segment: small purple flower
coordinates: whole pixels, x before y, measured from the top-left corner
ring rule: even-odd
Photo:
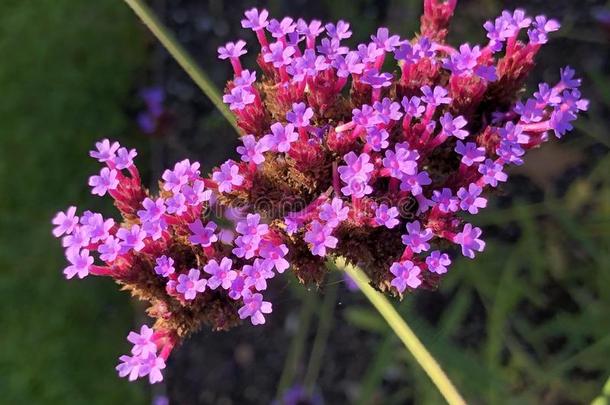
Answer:
[[[165,183],[162,187],[167,191],[172,191],[174,194],[180,191],[181,187],[187,183],[189,179],[185,165],[178,161],[175,165],[173,170],[166,169],[163,174],[162,177]]]
[[[62,246],[66,248],[67,252],[77,251],[82,248],[88,246],[90,242],[90,237],[89,232],[87,227],[76,226],[73,230],[71,234],[67,235],[62,238]]]
[[[291,123],[297,128],[302,128],[306,127],[310,125],[310,121],[313,116],[313,110],[305,105],[307,104],[300,102],[302,103],[293,103],[292,107],[292,111],[289,111],[286,115],[286,119]]]
[[[222,193],[226,192],[230,192],[233,190],[233,186],[241,186],[243,183],[244,177],[239,174],[239,166],[230,160],[221,165],[219,170],[215,171],[212,177],[214,181],[218,184],[218,191]]]
[[[166,210],[164,198],[160,198],[153,200],[147,197],[142,203],[144,210],[138,210],[137,214],[142,222],[154,221],[158,221],[162,217]]]
[[[315,220],[311,224],[311,228],[306,233],[304,237],[305,241],[310,244],[311,252],[315,255],[325,257],[327,248],[335,249],[339,239],[331,235],[334,229],[330,226],[322,225],[319,221]]]
[[[67,279],[72,279],[76,274],[80,280],[85,277],[89,274],[89,271],[94,262],[94,258],[90,256],[88,249],[84,249],[80,251],[75,250],[67,253],[67,258],[70,263],[70,265],[65,268],[63,272]]]
[[[350,152],[343,157],[347,165],[338,167],[338,172],[341,178],[347,185],[341,189],[342,193],[347,196],[352,195],[357,198],[361,198],[365,195],[372,193],[372,187],[367,184],[373,170],[374,170],[374,165],[368,161],[370,161],[370,156],[364,152],[358,156],[354,152]]]
[[[271,34],[273,38],[279,39],[284,37],[289,34],[293,33],[296,29],[297,25],[292,18],[288,17],[284,17],[281,21],[274,19],[270,20],[267,29]]]
[[[109,191],[114,190],[118,187],[119,181],[117,178],[117,170],[111,169],[105,167],[101,169],[101,170],[99,175],[95,175],[90,177],[88,183],[92,187],[92,194],[96,195],[103,196]]]
[[[133,166],[133,160],[137,155],[137,151],[134,149],[129,150],[126,148],[122,147],[118,149],[118,150],[113,160],[115,167],[119,170],[128,169]]]
[[[192,300],[196,298],[197,293],[201,293],[205,291],[207,280],[205,279],[200,279],[200,270],[196,269],[190,269],[188,274],[180,274],[177,279],[176,290],[177,292],[182,294],[185,300]]]
[[[351,37],[353,33],[349,30],[350,24],[342,20],[339,20],[336,25],[331,23],[326,24],[325,26],[327,33],[330,38],[338,40],[347,39]]]
[[[260,245],[259,255],[268,263],[274,266],[278,273],[283,273],[289,266],[289,262],[285,258],[285,257],[289,250],[285,244],[277,244],[271,241],[263,240]]]
[[[81,219],[81,224],[85,227],[90,238],[91,243],[96,243],[105,240],[109,235],[109,231],[113,228],[115,221],[111,218],[105,220],[101,214],[97,213],[91,213],[91,215],[83,216]]]
[[[249,292],[249,288],[245,287],[245,278],[240,272],[237,276],[233,281],[230,288],[228,293],[229,297],[233,299],[233,300],[237,300],[242,298],[243,294]]]
[[[581,79],[574,79],[575,72],[576,71],[569,66],[560,69],[560,81],[559,86],[567,89],[578,88],[581,84]]]
[[[468,130],[461,129],[466,126],[467,122],[464,117],[460,115],[455,118],[447,111],[439,120],[444,132],[449,135],[455,136],[456,138],[464,140],[469,134]]]
[[[390,150],[386,150],[385,157],[382,161],[384,167],[390,170],[390,175],[395,178],[401,179],[406,175],[415,175],[417,172],[417,161],[419,158],[419,152],[409,149],[409,143],[400,143],[395,145],[395,151]]]
[[[415,118],[420,118],[423,114],[425,112],[426,108],[422,103],[421,97],[414,96],[410,98],[404,96],[401,103],[406,115]]]
[[[245,17],[247,18],[241,20],[241,24],[243,28],[249,28],[255,31],[259,31],[265,28],[269,24],[267,20],[268,16],[268,11],[264,9],[260,11],[256,8],[253,8],[245,12]]]
[[[168,214],[174,214],[180,217],[187,209],[186,201],[186,197],[181,193],[176,193],[171,197],[166,200],[167,210]]]
[[[347,219],[349,211],[349,207],[344,207],[341,199],[337,198],[333,198],[331,203],[326,202],[320,206],[319,217],[321,220],[326,222],[327,226],[334,228]]]
[[[150,237],[154,242],[162,237],[163,233],[168,227],[168,225],[164,219],[153,221],[147,221],[142,224],[142,228],[148,237]]]
[[[378,58],[382,57],[384,53],[383,49],[378,47],[374,42],[368,44],[362,44],[358,45],[358,53],[363,63],[367,66],[374,65]]]
[[[433,191],[432,201],[434,201],[438,206],[440,211],[444,213],[456,212],[459,208],[459,199],[452,194],[451,189],[447,188],[443,188],[441,192],[437,190]]]
[[[474,70],[477,65],[477,60],[481,55],[482,53],[479,46],[475,46],[471,48],[469,44],[465,43],[460,46],[458,52],[451,54],[449,59],[445,60],[444,67],[456,75],[472,75]]]
[[[165,255],[162,255],[156,259],[156,264],[154,268],[155,273],[164,277],[167,277],[175,272],[174,261],[172,258]]]
[[[479,162],[483,162],[485,159],[485,149],[482,147],[477,147],[477,144],[473,142],[464,143],[458,140],[456,145],[455,150],[458,154],[462,155],[461,163],[467,166],[471,166],[475,163]]]
[[[149,355],[147,359],[145,359],[144,368],[145,371],[144,374],[149,376],[149,383],[154,384],[163,380],[163,376],[161,370],[163,370],[166,366],[164,359],[155,355]]]
[[[258,165],[264,162],[265,158],[263,153],[268,151],[269,147],[263,142],[257,141],[253,135],[246,135],[241,138],[244,146],[238,146],[237,151],[241,156],[242,161],[247,162],[251,162]]]
[[[136,224],[131,226],[129,229],[125,228],[121,228],[117,231],[116,235],[121,241],[121,254],[127,253],[129,250],[133,250],[137,252],[143,249],[145,245],[144,240],[146,236],[146,232],[142,230],[139,225]]]
[[[283,66],[289,65],[295,52],[294,48],[290,46],[286,46],[281,42],[276,42],[269,45],[269,52],[264,53],[263,57],[265,62],[272,63],[275,68],[280,68]]]
[[[438,274],[445,274],[447,271],[447,267],[451,265],[451,260],[447,254],[437,250],[431,252],[430,256],[426,257],[426,264],[429,271]]]
[[[186,204],[193,206],[199,206],[202,202],[209,201],[212,197],[212,190],[206,190],[204,181],[200,180],[196,180],[192,185],[192,186],[187,184],[182,187],[181,194],[184,196]]]
[[[540,15],[536,17],[532,28],[528,30],[528,36],[531,44],[536,44],[540,45],[548,42],[548,33],[556,31],[560,29],[560,25],[558,21],[551,19],[547,19],[545,15]]]
[[[430,86],[426,85],[421,88],[423,96],[421,99],[428,104],[435,106],[439,106],[443,104],[450,104],[452,100],[448,95],[448,91],[444,88],[440,86],[436,86],[432,90]]]
[[[146,325],[142,325],[139,333],[132,331],[128,334],[127,339],[133,346],[131,353],[136,356],[139,356],[143,358],[148,357],[149,353],[155,355],[157,351],[157,347],[153,340],[154,330]]]
[[[121,378],[128,376],[129,381],[135,381],[139,377],[143,375],[141,371],[144,371],[144,364],[139,356],[134,356],[122,355],[119,359],[121,363],[115,367],[118,373]]]
[[[412,175],[404,175],[401,179],[400,187],[401,191],[409,191],[413,196],[417,196],[422,194],[423,190],[422,186],[430,185],[432,182],[427,171],[423,171]]]
[[[560,109],[555,109],[551,115],[551,117],[549,121],[551,129],[553,129],[556,137],[560,138],[567,132],[573,129],[571,122],[576,120],[577,116],[569,111],[563,111]]]
[[[256,71],[250,71],[246,69],[243,69],[239,75],[235,77],[234,82],[235,86],[247,88],[247,87],[252,86],[252,84],[256,82]]]
[[[417,50],[412,44],[407,41],[405,41],[396,48],[394,52],[394,56],[397,61],[403,61],[407,64],[413,64],[418,62],[421,58],[420,54]]]
[[[387,130],[376,127],[367,128],[367,132],[365,137],[367,145],[374,151],[378,152],[388,147],[390,142],[388,142],[389,136]]]
[[[434,237],[432,230],[428,228],[421,229],[421,225],[419,221],[414,221],[406,224],[406,228],[408,233],[402,236],[402,243],[410,248],[415,253],[420,253],[429,250],[430,246],[427,242]]]
[[[240,319],[245,319],[249,316],[253,325],[265,324],[265,319],[263,314],[268,314],[272,312],[272,306],[271,302],[263,301],[263,295],[259,293],[252,294],[248,294],[243,297],[244,306],[239,309],[238,312]]]
[[[314,39],[322,33],[326,29],[322,26],[322,22],[318,20],[313,20],[309,23],[303,19],[299,18],[297,24],[296,31],[300,34],[304,35],[309,38]]]
[[[223,95],[223,103],[229,104],[229,108],[233,111],[239,111],[244,109],[248,105],[254,103],[255,99],[255,95],[245,87],[236,86],[231,90],[229,94]]]
[[[267,234],[269,228],[267,224],[260,224],[261,215],[257,214],[248,214],[245,220],[238,222],[236,226],[236,231],[242,235],[251,236],[256,236],[261,237]]]
[[[320,45],[316,48],[319,53],[326,56],[330,61],[334,60],[337,56],[347,54],[350,48],[341,46],[340,41],[334,38],[331,39],[327,38],[323,38]]]
[[[290,145],[298,139],[298,133],[294,131],[294,125],[289,123],[285,125],[285,126],[278,122],[275,123],[270,126],[272,133],[270,138],[272,147],[279,152],[288,152],[290,149]]]
[[[391,120],[392,121],[398,121],[402,117],[402,113],[400,111],[400,103],[394,102],[390,99],[386,97],[380,102],[378,101],[374,103],[373,108],[377,113],[379,120],[385,124],[389,124]]]
[[[365,104],[361,106],[361,109],[356,108],[352,110],[352,119],[355,124],[360,126],[366,128],[373,126],[380,123],[379,117],[371,106]]]
[[[399,224],[399,220],[397,219],[399,212],[397,207],[390,207],[386,204],[381,204],[376,208],[375,215],[375,221],[378,225],[386,227],[390,229],[394,228],[395,226]]]
[[[499,134],[502,139],[510,142],[522,144],[526,144],[530,141],[530,137],[526,134],[523,133],[523,127],[520,125],[516,125],[511,122],[507,122],[504,127],[499,129]]]
[[[400,38],[398,35],[394,35],[390,36],[388,29],[384,27],[380,27],[377,31],[376,35],[371,35],[371,39],[375,42],[378,47],[383,49],[387,52],[393,52],[395,48],[400,45]]]
[[[405,261],[393,263],[389,271],[395,276],[391,282],[391,285],[395,287],[401,295],[408,287],[415,289],[419,287],[422,282],[419,277],[421,273],[421,269],[412,262],[408,260]]]
[[[227,291],[231,287],[232,283],[237,277],[237,272],[232,269],[232,260],[226,257],[223,257],[220,263],[213,259],[208,262],[203,268],[205,272],[211,275],[211,277],[207,279],[207,287],[213,290],[220,286]]]
[[[338,77],[343,78],[347,78],[351,74],[355,74],[359,75],[363,73],[365,66],[361,59],[360,55],[354,51],[349,51],[345,56],[341,55],[336,55],[332,62],[332,66],[338,71],[336,73]]]
[[[490,159],[486,159],[485,162],[480,164],[478,168],[479,173],[483,175],[482,177],[485,184],[495,187],[498,185],[498,182],[506,182],[508,177],[506,173],[503,170],[503,165],[496,163]]]
[[[512,142],[508,141],[502,141],[496,150],[496,152],[501,159],[508,163],[519,165],[523,164],[522,157],[525,153],[524,149],[517,143]]]
[[[224,46],[218,47],[218,57],[222,60],[232,58],[238,58],[248,52],[245,50],[246,42],[242,40],[239,40],[235,42],[229,42]]]
[[[215,233],[217,226],[215,222],[209,221],[205,227],[203,225],[201,219],[197,219],[196,221],[188,225],[191,235],[189,236],[189,240],[191,243],[205,247],[211,246],[211,244],[216,242],[219,239]]]
[[[90,151],[90,156],[96,159],[100,162],[104,162],[111,161],[115,158],[117,151],[121,145],[117,142],[110,143],[109,139],[102,139],[104,140],[95,143],[96,150]]]
[[[235,247],[232,251],[234,255],[240,258],[250,259],[256,255],[261,240],[260,236],[256,235],[242,235],[238,237],[234,240]]]
[[[468,189],[462,187],[458,190],[457,195],[460,200],[460,209],[467,211],[471,214],[477,214],[480,208],[485,208],[487,205],[487,199],[478,196],[483,192],[482,188],[473,183],[468,186]]]
[[[104,243],[100,244],[97,249],[98,253],[100,253],[100,260],[107,262],[113,262],[120,253],[122,248],[119,239],[115,238],[114,236],[110,235],[104,241]]]
[[[536,100],[532,98],[529,98],[524,105],[521,101],[517,102],[514,108],[514,111],[521,116],[520,120],[525,123],[529,123],[540,122],[543,118],[544,111],[542,107],[538,104]]]
[[[383,87],[389,87],[392,83],[393,77],[391,73],[385,72],[380,72],[375,68],[366,69],[361,77],[361,82],[369,85],[375,89],[379,89]]]
[[[253,265],[244,265],[241,273],[245,278],[245,287],[254,287],[258,291],[263,291],[267,289],[267,280],[272,278],[276,275],[272,270],[271,263],[264,260],[259,259],[255,259]]]
[[[75,216],[76,210],[76,206],[71,206],[65,212],[59,211],[52,220],[52,224],[56,226],[55,227],[52,232],[55,237],[58,238],[65,234],[70,235],[78,224],[79,217]]]
[[[456,234],[453,238],[453,242],[461,245],[462,253],[463,255],[472,259],[475,257],[475,251],[482,252],[485,247],[485,242],[478,238],[482,233],[481,228],[475,227],[468,223],[464,225],[462,232]]]

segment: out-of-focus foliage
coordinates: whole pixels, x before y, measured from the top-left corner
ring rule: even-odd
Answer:
[[[102,404],[143,402],[143,395],[139,388],[116,378],[113,368],[132,318],[127,299],[117,291],[115,286],[100,280],[82,282],[79,289],[65,281],[61,273],[65,260],[50,232],[50,221],[55,211],[65,208],[67,202],[87,201],[88,207],[104,210],[105,206],[96,206],[86,187],[86,178],[95,165],[86,158],[94,139],[104,136],[117,136],[126,130],[128,123],[124,111],[124,103],[132,86],[135,73],[143,59],[142,37],[129,11],[121,3],[114,0],[79,1],[67,0],[14,1],[0,1],[0,235],[0,380],[1,404]]]

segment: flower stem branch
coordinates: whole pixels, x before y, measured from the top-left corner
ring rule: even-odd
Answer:
[[[235,130],[240,135],[240,131],[233,115],[222,100],[221,94],[204,71],[200,68],[191,56],[178,42],[173,35],[160,21],[151,9],[141,0],[124,0],[167,50],[170,54],[186,72],[198,86]]]
[[[418,363],[424,370],[436,386],[447,402],[451,405],[462,405],[466,403],[453,384],[437,362],[391,304],[385,296],[372,288],[369,284],[370,281],[367,276],[362,270],[355,266],[348,264],[344,257],[338,257],[334,263],[329,262],[329,266],[345,271],[355,282],[364,294],[386,321]]]
[[[315,311],[317,304],[317,296],[314,292],[305,291],[301,306],[297,331],[291,342],[291,343],[278,384],[277,395],[278,400],[280,400],[285,391],[289,388],[292,383],[297,372],[300,360],[304,351],[307,338],[312,317]]]
[[[331,280],[325,289],[325,295],[320,310],[317,333],[314,340],[308,365],[303,384],[309,397],[313,394],[315,384],[318,378],[322,363],[323,357],[327,342],[333,323],[333,314],[336,301],[338,282]]]

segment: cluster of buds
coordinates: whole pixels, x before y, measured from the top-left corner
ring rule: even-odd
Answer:
[[[243,132],[239,161],[228,160],[213,171],[210,177],[201,176],[198,163],[184,160],[164,172],[155,197],[143,187],[133,160],[137,153],[104,139],[90,155],[106,165],[89,180],[94,195],[110,194],[122,216],[122,224],[89,211],[77,216],[75,206],[53,218],[55,236],[62,238],[69,264],[64,272],[67,278],[95,275],[110,276],[137,297],[150,303],[148,313],[157,322],[129,335],[133,355],[120,357],[119,374],[133,379],[148,375],[151,382],[159,381],[166,359],[177,342],[205,324],[222,331],[248,318],[254,325],[264,323],[273,306],[262,298],[269,279],[290,268],[302,282],[321,284],[327,272],[325,262],[336,255],[362,267],[377,289],[399,296],[419,288],[435,288],[456,254],[472,258],[486,247],[479,228],[463,220],[463,214],[476,214],[488,204],[484,193],[507,180],[506,165],[522,165],[524,152],[572,129],[571,123],[588,105],[578,91],[580,82],[569,67],[562,69],[557,85],[542,83],[530,98],[520,101],[519,93],[541,46],[560,24],[541,15],[532,19],[519,9],[484,24],[489,42],[483,46],[464,44],[455,49],[444,41],[456,1],[425,0],[421,34],[413,40],[405,40],[383,28],[353,51],[343,42],[353,35],[347,22],[323,25],[320,21],[268,20],[267,10],[249,9],[241,25],[254,31],[261,48],[257,60],[263,74],[241,68],[240,57],[246,53],[244,41],[231,42],[218,49],[220,58],[229,60],[235,72],[224,97]],[[382,71],[390,59],[396,60],[395,72]]]

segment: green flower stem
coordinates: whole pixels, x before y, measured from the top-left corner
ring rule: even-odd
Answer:
[[[309,361],[303,384],[309,396],[312,396],[315,384],[318,378],[327,341],[329,335],[333,324],[333,312],[336,302],[338,283],[331,278],[326,288],[324,298],[321,306],[317,331],[313,344]]]
[[[316,293],[308,291],[304,291],[304,295],[301,306],[297,331],[291,342],[278,385],[277,394],[278,401],[280,400],[285,391],[292,385],[299,366],[299,360],[301,359],[305,346],[313,313],[317,305]]]
[[[241,134],[233,115],[223,102],[220,93],[207,75],[197,64],[189,54],[177,41],[173,35],[160,21],[151,9],[141,0],[124,0],[141,20],[162,44],[172,56],[200,88],[211,101],[214,105],[233,127],[238,134]]]
[[[329,263],[330,268],[335,267],[346,272],[355,282],[364,294],[386,321],[418,363],[424,370],[436,386],[447,402],[451,405],[462,405],[466,403],[447,376],[436,361],[387,299],[386,297],[374,289],[369,284],[370,281],[367,276],[362,270],[355,266],[346,263],[345,258],[339,257],[333,263]]]

